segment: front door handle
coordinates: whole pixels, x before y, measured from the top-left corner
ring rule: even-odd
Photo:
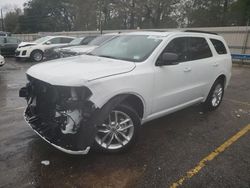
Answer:
[[[189,67],[185,67],[184,70],[184,72],[190,72],[191,70],[191,68]]]

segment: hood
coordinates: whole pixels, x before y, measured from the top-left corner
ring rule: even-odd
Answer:
[[[76,46],[64,48],[61,49],[62,52],[73,52],[78,54],[82,54],[87,53],[91,51],[97,47],[98,46],[90,46],[86,45],[84,46]]]
[[[30,42],[22,42],[18,45],[19,49],[21,47],[23,47],[35,45],[38,43]]]
[[[35,65],[28,69],[27,74],[35,78],[48,83],[52,85],[69,86],[73,86],[77,87],[86,85],[87,82],[98,79],[114,75],[126,73],[132,71],[136,66],[134,62],[125,61],[121,60],[117,60],[101,57],[92,56],[86,55],[77,56],[68,58],[59,59]]]

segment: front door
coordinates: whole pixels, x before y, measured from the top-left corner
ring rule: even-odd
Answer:
[[[193,86],[191,81],[192,79],[192,71],[190,62],[188,60],[188,51],[187,47],[188,39],[187,37],[179,37],[171,40],[167,45],[163,52],[174,53],[178,55],[178,64],[174,65],[156,66],[155,69],[155,93],[152,112],[153,114],[156,113],[167,111],[167,110],[186,103],[193,100],[192,90]]]

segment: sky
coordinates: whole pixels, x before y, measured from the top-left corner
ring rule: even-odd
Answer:
[[[29,0],[0,0],[0,7],[3,11],[3,13],[7,12],[7,11],[18,7],[19,8],[23,8],[23,4]]]

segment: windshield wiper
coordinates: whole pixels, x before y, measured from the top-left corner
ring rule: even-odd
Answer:
[[[90,52],[85,54],[88,55],[94,56],[94,54]]]
[[[112,56],[106,55],[97,55],[100,57],[108,58],[115,59],[119,59],[117,58]]]

